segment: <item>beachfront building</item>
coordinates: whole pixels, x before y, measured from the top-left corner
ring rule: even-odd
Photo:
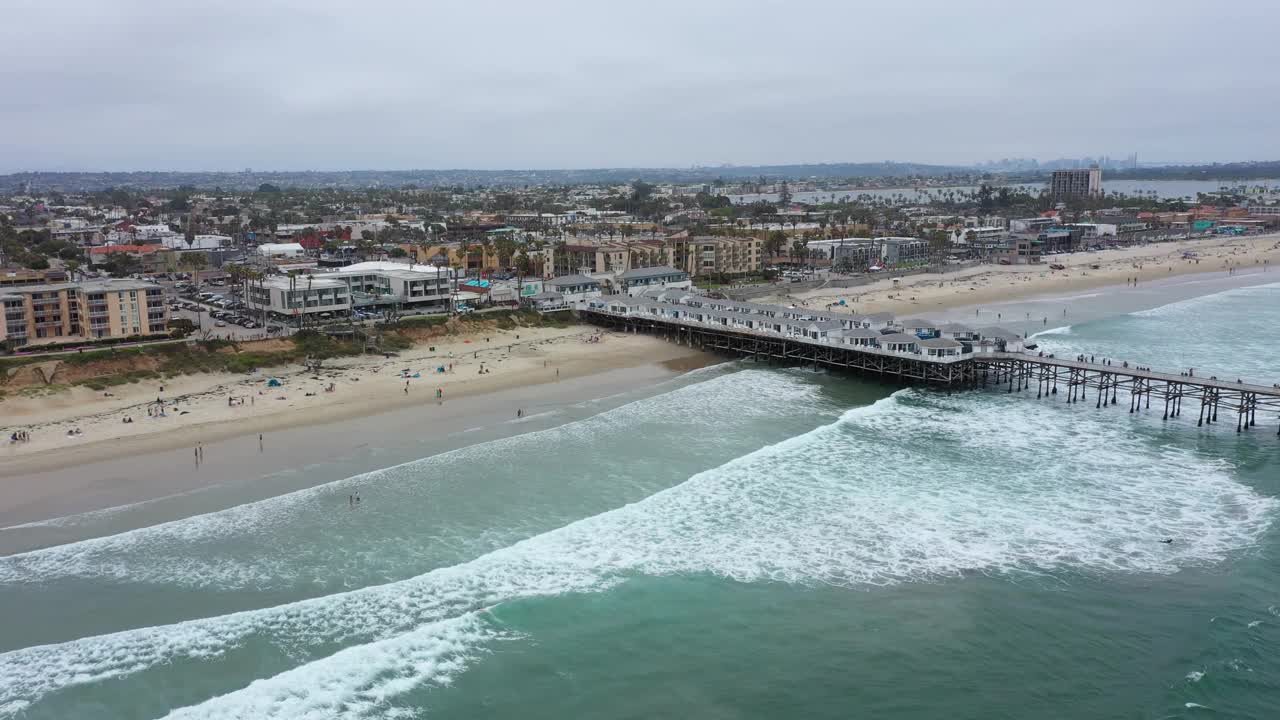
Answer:
[[[882,335],[877,340],[877,344],[882,348],[891,352],[915,353],[921,341],[921,339],[913,335],[909,335],[904,333],[891,333]]]
[[[913,318],[900,321],[899,325],[905,333],[921,338],[928,338],[937,337],[939,333],[939,324],[930,320]]]
[[[1087,197],[1096,197],[1102,194],[1102,183],[1101,168],[1094,167],[1089,169],[1057,170],[1053,172],[1049,188],[1050,195],[1053,200],[1059,201]]]
[[[939,337],[952,339],[963,342],[972,342],[980,339],[980,334],[974,329],[962,324],[956,323],[942,324],[939,328]]]
[[[1020,334],[998,327],[984,327],[977,330],[983,345],[987,348],[995,351],[1014,352],[1022,352],[1024,340]]]
[[[349,265],[317,277],[345,282],[353,308],[397,306],[418,309],[447,311],[453,291],[452,287],[455,271],[449,268],[385,261],[370,261]]]
[[[541,312],[545,312],[565,309],[569,307],[568,303],[565,301],[564,296],[557,292],[541,292],[523,298],[524,304]]]
[[[865,347],[874,347],[882,334],[877,331],[864,328],[856,328],[852,329],[846,329],[842,331],[840,338],[841,344]]]
[[[593,298],[599,298],[603,295],[600,282],[590,277],[575,274],[554,278],[543,283],[546,290],[560,294],[568,304],[573,305],[581,304]]]
[[[668,266],[655,266],[628,270],[619,274],[616,279],[616,286],[618,290],[632,296],[654,289],[665,289],[690,290],[692,283],[688,273]]]
[[[873,241],[880,247],[881,259],[885,264],[893,266],[913,265],[925,263],[929,260],[929,242],[918,238],[904,237],[878,237]]]
[[[971,256],[984,257],[1006,251],[1010,245],[1010,237],[1008,232],[1005,228],[997,226],[988,226],[957,230],[954,239],[955,244],[965,247]]]
[[[130,280],[103,280],[74,283],[30,285],[7,288],[0,292],[0,305],[4,306],[0,319],[0,339],[13,346],[45,342],[67,342],[79,339],[92,340],[161,334],[166,333],[169,316],[161,287],[153,283]]]
[[[246,304],[257,310],[265,310],[277,315],[291,317],[302,316],[310,314],[345,312],[351,308],[351,295],[346,281],[318,275],[298,275],[294,276],[270,276],[260,282],[249,284]]]
[[[859,272],[881,262],[881,253],[876,241],[870,238],[838,238],[840,239],[816,240],[810,241],[806,246],[810,253],[829,261],[834,268],[846,267]]]
[[[921,354],[931,358],[958,356],[963,353],[963,345],[958,341],[948,338],[926,338],[919,340],[918,344]]]

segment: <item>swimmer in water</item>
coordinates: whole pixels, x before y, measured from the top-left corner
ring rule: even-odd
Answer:
[[[1174,543],[1172,538],[1168,538],[1158,541],[1164,544],[1170,544]]]

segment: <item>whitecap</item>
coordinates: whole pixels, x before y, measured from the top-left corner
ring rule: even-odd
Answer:
[[[1109,420],[1084,414],[1060,437],[1044,432],[1054,413],[1018,399],[978,395],[944,397],[904,390],[871,406],[848,411],[835,423],[758,450],[635,503],[569,524],[466,562],[402,581],[270,608],[0,653],[0,707],[33,702],[66,688],[141,673],[171,661],[231,656],[243,645],[276,644],[305,665],[334,644],[359,645],[396,638],[424,624],[455,618],[507,600],[608,589],[635,575],[711,574],[744,582],[780,582],[855,587],[944,580],[974,573],[1019,577],[1052,573],[1165,573],[1212,564],[1253,546],[1269,526],[1276,502],[1231,479],[1230,467],[1180,448],[1154,447],[1137,435],[1118,434]],[[1150,537],[1175,535],[1187,539],[1172,548],[1154,547]],[[1024,438],[1056,437],[1053,443],[1020,441]]]

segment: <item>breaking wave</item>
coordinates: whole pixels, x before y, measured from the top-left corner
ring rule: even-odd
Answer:
[[[888,399],[846,412],[837,421],[736,458],[643,499],[533,536],[452,566],[437,568],[411,579],[268,608],[0,653],[0,716],[40,702],[56,704],[60,693],[71,687],[150,680],[148,693],[179,693],[158,679],[171,667],[218,661],[220,691],[173,717],[320,717],[336,698],[431,683],[459,670],[492,635],[475,613],[494,604],[534,597],[605,590],[638,575],[706,573],[743,582],[776,582],[860,587],[961,578],[971,573],[1055,581],[1075,574],[1162,573],[1217,563],[1253,546],[1270,525],[1276,502],[1233,480],[1230,466],[1178,447],[1164,446],[1100,413],[1073,413],[1063,405],[1033,404],[1022,398],[974,393],[949,397],[903,390]],[[419,655],[426,664],[448,657],[446,672],[417,672]],[[274,665],[254,652],[276,647]],[[173,695],[170,707],[192,705],[191,699]],[[361,662],[359,673],[343,675],[352,662]]]

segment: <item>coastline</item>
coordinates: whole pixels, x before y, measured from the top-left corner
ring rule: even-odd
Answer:
[[[443,338],[388,359],[369,356],[328,361],[317,376],[296,365],[248,375],[198,375],[113,387],[110,396],[81,387],[51,395],[11,396],[1,403],[9,429],[28,428],[33,440],[0,446],[0,528],[160,499],[224,485],[256,483],[239,495],[267,496],[327,481],[324,477],[298,477],[299,469],[332,463],[334,472],[356,474],[393,463],[401,452],[422,457],[447,447],[416,438],[467,444],[488,433],[509,434],[537,428],[538,415],[571,405],[644,388],[714,362],[715,357],[651,337],[606,332],[577,324],[566,328],[495,330]],[[1048,273],[1044,267],[984,266],[942,281],[923,275],[856,288],[862,300],[833,310],[868,312],[886,310],[981,326],[996,325],[1028,334],[1067,323],[1083,322],[1271,280],[1272,258],[1280,262],[1280,235],[1196,241],[1201,263],[1168,261],[1183,250],[1165,245],[1082,255],[1066,272]],[[16,538],[8,531],[0,554],[67,539],[65,535],[41,531]],[[831,299],[819,289],[782,299],[813,305]],[[158,392],[172,410],[163,419],[146,416]],[[1163,253],[1165,263],[1139,259],[1131,251]],[[204,511],[189,502],[168,514]],[[1103,264],[1103,271],[1080,271],[1084,262]],[[269,377],[281,380],[281,388],[266,388]],[[202,446],[204,462],[195,463],[196,446]],[[1131,275],[1139,278],[1137,286],[1122,284]],[[437,387],[444,392],[443,403],[434,398]],[[244,404],[230,404],[227,398],[244,398]]]
[[[187,378],[205,390],[184,395],[178,402],[189,414],[160,418],[137,417],[138,394],[155,392],[151,382],[108,399],[89,415],[66,417],[60,407],[26,447],[35,445],[42,432],[48,445],[15,453],[24,444],[9,444],[0,462],[0,528],[157,500],[239,483],[238,493],[266,497],[328,480],[304,469],[332,464],[334,473],[355,474],[471,442],[487,433],[512,434],[537,429],[569,406],[645,389],[715,362],[715,356],[650,337],[603,333],[593,328],[573,327],[540,332],[534,340],[523,330],[517,347],[499,341],[514,340],[515,332],[463,337],[386,360],[358,358],[323,369],[318,381],[297,366],[272,375]],[[0,554],[66,540],[65,533],[19,533],[9,530]],[[285,401],[257,394],[253,404],[227,406],[226,396],[256,390],[268,377],[282,378]],[[399,370],[447,360],[452,347],[455,372],[411,380],[407,396]],[[330,382],[341,383],[336,392],[305,395],[306,388],[320,388]],[[178,516],[208,510],[198,502],[185,502]],[[145,432],[113,435],[111,431],[139,426],[151,421]],[[61,428],[77,425],[85,434],[68,438]],[[193,458],[198,442],[205,460],[197,464]],[[136,422],[124,425],[120,418],[131,412]],[[445,390],[443,401],[434,398],[437,386]],[[481,361],[490,372],[479,374]],[[456,357],[464,346],[467,359]]]
[[[930,273],[883,280],[851,288],[823,287],[791,294],[784,291],[758,300],[765,303],[794,304],[839,312],[862,313],[890,312],[902,318],[915,316],[938,320],[941,313],[1024,300],[1044,295],[1068,295],[1084,291],[1126,287],[1127,279],[1137,278],[1137,287],[1180,276],[1237,273],[1274,272],[1280,279],[1280,233],[1241,237],[1226,236],[1092,252],[1047,256],[1040,265],[981,265],[952,273]],[[1050,264],[1062,264],[1066,270],[1053,271]],[[1183,253],[1196,253],[1193,259],[1183,259]]]
[[[247,374],[210,373],[117,386],[108,394],[80,387],[50,395],[7,398],[0,406],[8,423],[5,434],[20,429],[30,432],[32,440],[0,446],[0,478],[149,451],[166,450],[283,428],[357,418],[406,407],[438,404],[434,393],[440,388],[446,401],[518,387],[542,384],[612,369],[659,362],[675,362],[694,354],[650,338],[610,333],[579,325],[563,329],[504,331],[450,337],[429,348],[419,347],[389,358],[366,356],[328,361],[316,376],[297,364]],[[147,415],[157,399],[165,401],[165,417]],[[79,428],[81,435],[71,437],[66,431]],[[441,366],[453,369],[442,373],[434,371]],[[281,386],[267,387],[272,378]]]

